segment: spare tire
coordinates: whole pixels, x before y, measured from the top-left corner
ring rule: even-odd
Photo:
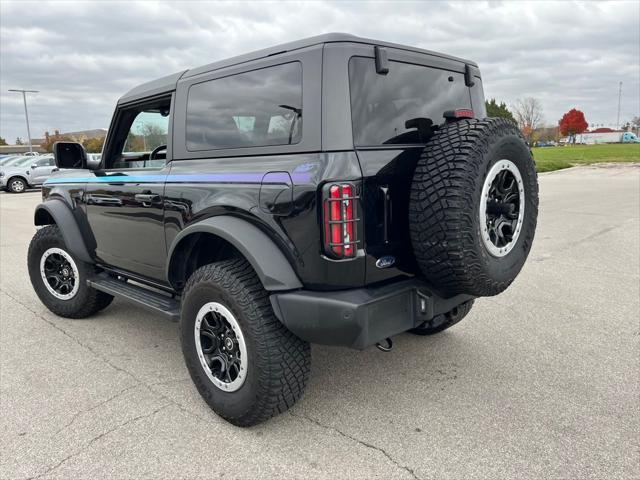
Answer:
[[[441,127],[427,144],[416,167],[410,193],[409,220],[411,242],[420,271],[433,286],[445,295],[466,294],[477,296],[492,296],[504,291],[514,280],[524,264],[531,247],[536,227],[538,206],[538,188],[535,167],[531,152],[515,124],[508,120],[499,118],[461,120]]]

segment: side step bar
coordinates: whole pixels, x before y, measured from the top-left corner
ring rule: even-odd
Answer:
[[[138,285],[119,280],[105,273],[101,273],[86,282],[91,287],[116,297],[122,298],[128,301],[144,308],[154,313],[168,317],[172,321],[177,322],[180,317],[180,301],[158,292],[153,291]]]

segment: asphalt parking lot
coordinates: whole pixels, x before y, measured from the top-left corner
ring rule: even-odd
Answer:
[[[312,376],[304,399],[289,412],[251,429],[239,429],[222,421],[206,407],[188,378],[177,337],[177,326],[118,301],[97,316],[80,321],[56,317],[43,307],[30,287],[26,266],[26,251],[33,232],[32,213],[40,193],[0,194],[0,477],[8,479],[45,478],[94,478],[139,479],[156,478],[293,479],[340,478],[371,479],[640,478],[639,344],[640,240],[640,165],[575,168],[540,176],[541,204],[538,233],[528,263],[510,290],[497,297],[479,300],[467,319],[447,332],[432,337],[398,336],[391,354],[371,348],[363,352],[314,345]]]

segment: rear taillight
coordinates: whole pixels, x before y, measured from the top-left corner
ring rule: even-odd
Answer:
[[[354,185],[349,183],[329,184],[324,189],[323,201],[324,245],[325,251],[330,257],[338,259],[355,257],[357,248],[357,209],[357,197]]]
[[[475,117],[473,109],[466,109],[460,108],[462,109],[451,110],[444,112],[443,117],[449,121],[463,119],[471,119]]]

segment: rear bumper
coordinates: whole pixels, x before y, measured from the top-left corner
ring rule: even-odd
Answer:
[[[344,346],[359,349],[363,349],[394,335],[404,332],[440,314],[445,313],[473,297],[466,295],[459,295],[446,299],[439,296],[421,280],[409,279],[378,287],[329,292],[308,291],[304,290],[270,295],[270,299],[275,313],[285,326],[300,338],[313,343]]]

